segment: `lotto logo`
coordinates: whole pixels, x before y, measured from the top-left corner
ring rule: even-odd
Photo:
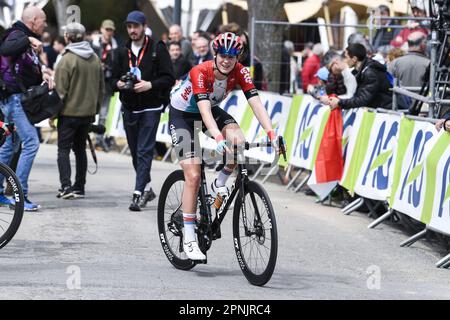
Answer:
[[[181,95],[182,98],[186,101],[188,101],[189,97],[189,95],[190,95],[192,91],[192,87],[191,86],[187,86],[189,87],[186,87],[184,91]]]
[[[199,74],[198,79],[198,87],[203,88],[204,88],[204,76],[203,74]]]

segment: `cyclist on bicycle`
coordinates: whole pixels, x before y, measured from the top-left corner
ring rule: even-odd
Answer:
[[[212,46],[215,55],[214,60],[205,62],[193,68],[184,82],[172,92],[169,110],[169,125],[173,144],[180,160],[180,164],[184,173],[185,181],[182,199],[182,205],[184,226],[183,245],[184,251],[190,260],[205,260],[206,256],[199,249],[195,230],[196,222],[197,197],[201,176],[201,153],[198,132],[207,130],[209,135],[214,138],[217,143],[216,151],[220,153],[226,152],[232,153],[226,144],[241,145],[245,144],[245,136],[234,118],[218,106],[231,91],[238,87],[243,91],[256,117],[266,132],[275,150],[279,150],[277,136],[272,126],[270,118],[259,97],[248,70],[238,61],[243,52],[243,44],[240,37],[230,32],[218,35],[214,40]],[[211,188],[214,195],[228,196],[226,182],[238,164],[233,163],[226,165],[212,184]]]

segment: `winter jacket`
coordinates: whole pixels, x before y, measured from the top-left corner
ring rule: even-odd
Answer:
[[[168,102],[170,91],[175,82],[174,72],[170,56],[165,44],[161,41],[156,43],[149,37],[147,48],[144,54],[139,68],[142,74],[142,80],[151,82],[153,88],[148,91],[140,93],[120,91],[120,99],[124,107],[130,111],[139,111],[147,109],[154,109],[159,108]],[[129,58],[129,50],[131,54],[132,65],[135,66],[137,58],[131,50],[131,40],[129,40],[126,45],[118,48],[115,53],[112,82],[114,90],[118,92],[117,83],[121,77],[125,75],[130,71]],[[156,57],[152,59],[153,51],[153,46],[155,46]]]
[[[339,104],[343,109],[347,109],[363,107],[392,109],[392,92],[390,92],[390,83],[388,79],[385,66],[374,60],[367,58],[363,62],[361,68],[355,76],[358,86],[356,91],[353,97],[349,99],[341,99]]]
[[[95,116],[99,111],[103,100],[104,90],[104,85],[103,72],[100,60],[96,55],[87,41],[69,44],[66,48],[64,54],[55,71],[55,76],[56,90],[61,97],[64,103],[64,108],[60,115],[74,117],[86,117]]]
[[[16,80],[16,78],[23,83],[25,89],[38,85],[42,82],[42,77],[41,68],[38,55],[33,51],[30,44],[29,37],[40,39],[40,37],[32,32],[26,25],[19,21],[15,23],[12,27],[5,32],[0,49],[1,62],[0,67],[0,74],[10,93],[18,93],[22,92],[21,87]],[[13,67],[15,71],[15,75],[12,73]]]

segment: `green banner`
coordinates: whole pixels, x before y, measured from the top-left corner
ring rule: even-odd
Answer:
[[[291,156],[290,148],[294,148],[293,147],[295,132],[295,128],[297,121],[302,101],[303,101],[303,95],[297,95],[293,97],[291,107],[289,113],[289,118],[285,130],[283,134],[287,148],[287,161],[284,161],[283,157],[281,156],[279,161],[279,165],[283,167],[287,167],[290,160],[290,154]]]
[[[352,195],[354,192],[355,186],[365,158],[367,151],[369,143],[371,130],[373,126],[375,119],[376,114],[372,112],[365,112],[362,119],[361,124],[359,129],[355,146],[352,155],[345,179],[341,185],[348,190]]]
[[[415,122],[412,120],[405,118],[403,118],[400,123],[399,139],[397,145],[397,155],[395,160],[395,164],[393,182],[392,190],[391,195],[389,199],[389,206],[392,207],[395,197],[397,191],[400,183],[400,179],[402,171],[402,166],[406,152],[408,147],[414,130]]]

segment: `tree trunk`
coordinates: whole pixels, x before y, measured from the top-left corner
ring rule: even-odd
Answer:
[[[67,18],[68,20],[67,13],[67,9],[70,2],[70,0],[53,0],[53,4],[55,9],[58,25],[58,28],[60,35],[63,35],[61,28],[67,24]]]
[[[278,25],[264,24],[255,24],[255,38],[250,40],[255,42],[253,55],[257,56],[262,62],[265,74],[269,82],[269,90],[275,92],[279,91],[281,77],[280,72],[282,53],[283,27]],[[255,20],[280,21],[285,17],[284,4],[288,0],[247,0],[248,4],[249,28],[249,35],[252,35],[252,16]]]

